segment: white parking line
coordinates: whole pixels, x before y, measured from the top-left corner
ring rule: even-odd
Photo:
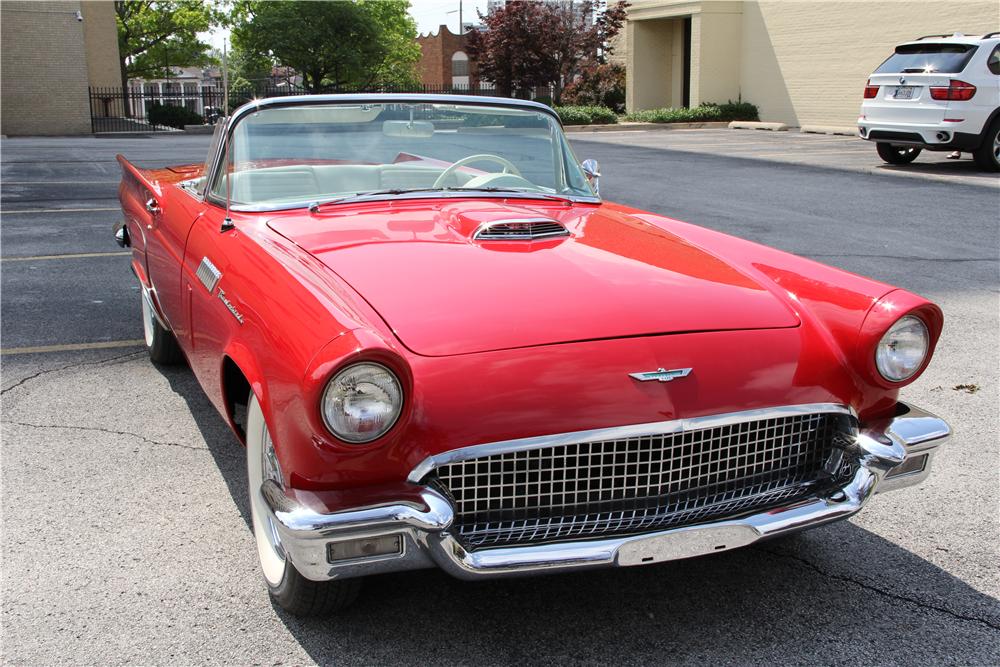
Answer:
[[[110,207],[106,208],[100,207],[94,208],[73,208],[51,209],[35,209],[13,210],[6,210],[0,211],[0,216],[12,214],[27,214],[50,213],[81,212],[94,212],[121,211],[120,207]]]
[[[4,181],[4,185],[57,185],[80,184],[116,184],[120,182],[119,180],[103,180],[99,181]]]
[[[30,354],[59,352],[134,347],[145,345],[145,341],[141,339],[127,340],[87,343],[52,345],[44,346],[22,347],[0,349],[0,355],[7,355]]]
[[[75,259],[100,257],[123,256],[131,255],[131,251],[114,251],[112,252],[74,253],[63,254],[14,257],[5,257],[0,261],[7,262],[20,262],[42,260],[52,260]]]

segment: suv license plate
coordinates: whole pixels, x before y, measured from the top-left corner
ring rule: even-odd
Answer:
[[[912,99],[915,88],[914,86],[902,86],[896,88],[894,94],[894,99]]]

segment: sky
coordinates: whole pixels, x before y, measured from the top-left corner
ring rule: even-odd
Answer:
[[[446,24],[452,32],[458,33],[459,22],[458,13],[460,1],[462,6],[463,22],[478,22],[477,10],[486,13],[486,0],[410,0],[410,14],[417,23],[417,30],[419,34],[424,34],[437,31],[440,25]],[[230,32],[225,29],[218,29],[210,33],[201,33],[201,38],[216,48],[221,50]]]

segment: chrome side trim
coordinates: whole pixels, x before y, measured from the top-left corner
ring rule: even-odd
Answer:
[[[204,256],[196,272],[198,278],[210,294],[213,293],[221,277],[221,273],[207,257]]]
[[[651,423],[606,428],[532,437],[470,446],[427,457],[411,471],[407,479],[410,483],[418,483],[433,470],[448,463],[500,453],[520,451],[584,442],[622,439],[672,433],[713,427],[762,419],[821,413],[836,413],[857,417],[850,407],[833,403],[815,403],[767,408]]]
[[[743,546],[779,534],[802,530],[849,517],[861,509],[874,493],[907,486],[923,479],[927,472],[886,479],[886,473],[915,455],[929,455],[952,434],[946,422],[924,411],[901,403],[897,416],[863,426],[849,454],[855,456],[860,466],[852,479],[841,488],[775,508],[717,521],[640,534],[484,549],[468,552],[450,532],[455,515],[449,500],[432,488],[403,484],[380,490],[373,502],[370,489],[339,492],[339,507],[321,513],[292,499],[276,483],[264,482],[260,490],[288,557],[303,576],[318,581],[437,566],[457,577],[471,579],[546,573],[556,571],[600,567],[640,565],[709,554]],[[403,554],[390,558],[376,557],[335,564],[328,563],[326,546],[330,541],[393,534],[403,536]],[[772,414],[774,410],[849,413],[848,409],[835,403],[770,409],[731,414],[748,415]],[[351,498],[369,498],[352,507]]]

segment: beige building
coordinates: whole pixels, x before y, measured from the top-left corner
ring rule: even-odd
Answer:
[[[0,133],[11,136],[85,134],[91,132],[90,100],[88,87],[121,86],[114,4],[98,0],[70,0],[50,1],[0,0]]]
[[[629,111],[662,107],[696,106],[701,103],[742,99],[758,106],[762,120],[783,122],[791,126],[814,125],[854,127],[866,78],[891,52],[896,44],[925,35],[958,32],[975,35],[1000,30],[1000,4],[995,0],[854,0],[749,0],[745,2],[713,0],[632,0],[627,23],[615,57],[624,61],[627,71],[627,107]]]

